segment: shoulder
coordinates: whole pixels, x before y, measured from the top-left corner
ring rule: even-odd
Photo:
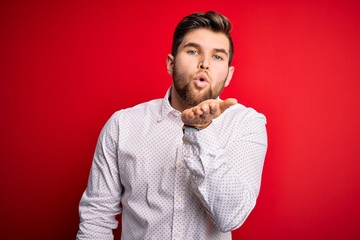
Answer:
[[[247,107],[241,104],[237,104],[232,107],[226,110],[222,120],[219,125],[220,132],[224,132],[225,136],[229,136],[235,142],[240,140],[243,141],[255,142],[265,146],[267,143],[267,132],[266,128],[267,120],[264,114],[260,113],[251,107]]]
[[[218,133],[224,133],[224,135],[238,136],[242,136],[255,133],[259,133],[263,134],[266,132],[266,128],[267,120],[264,114],[260,113],[253,108],[245,106],[241,104],[236,104],[228,109],[218,118],[214,120],[215,125]]]
[[[144,121],[151,121],[154,119],[156,119],[159,114],[161,106],[162,99],[155,99],[150,101],[138,104],[132,107],[127,108],[119,110],[113,113],[110,117],[106,122],[104,126],[102,131],[105,132],[118,133],[120,129],[125,130],[125,129],[134,130],[138,129],[144,125]]]
[[[156,115],[160,112],[161,106],[163,99],[155,99],[150,101],[138,104],[132,107],[127,108],[116,111],[111,117],[110,119],[112,119],[116,121],[118,121],[125,118],[130,118],[143,116],[152,114]]]
[[[127,108],[119,110],[113,113],[107,121],[104,127],[105,131],[113,131],[122,129],[123,132],[127,129],[130,131],[137,131],[141,129],[147,124],[144,123],[149,123],[157,121],[158,118],[161,111],[161,107],[164,99],[155,99],[150,101],[138,104],[132,107]]]
[[[244,105],[238,103],[238,104],[235,105],[231,107],[227,110],[225,112],[225,117],[228,118],[245,123],[256,119],[261,120],[265,125],[266,123],[266,118],[264,114],[257,111],[253,108],[244,106]]]

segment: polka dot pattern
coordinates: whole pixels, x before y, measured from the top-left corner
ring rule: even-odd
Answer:
[[[122,240],[143,239],[199,239],[220,240],[231,239],[231,231],[241,225],[254,207],[259,191],[263,164],[267,146],[267,141],[264,116],[239,104],[228,109],[207,128],[199,131],[182,128],[181,114],[169,105],[169,90],[164,99],[158,99],[116,112],[108,121],[101,132],[96,148],[87,188],[84,193],[80,202],[80,226],[76,239],[113,239],[112,230],[118,226],[115,215],[122,213]]]

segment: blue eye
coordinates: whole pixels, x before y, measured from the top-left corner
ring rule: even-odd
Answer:
[[[193,55],[197,55],[198,53],[198,51],[194,50],[191,50],[187,51],[188,54]]]
[[[219,61],[224,59],[222,57],[218,55],[215,55],[213,56],[215,60],[219,60]]]

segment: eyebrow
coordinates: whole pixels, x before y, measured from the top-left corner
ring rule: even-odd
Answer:
[[[200,48],[202,47],[198,44],[193,42],[188,42],[190,43],[186,43],[183,47],[183,48],[190,47]],[[223,53],[227,56],[228,56],[228,52],[225,49],[221,48],[214,48],[213,51],[218,53],[221,52],[219,53]]]
[[[227,57],[228,55],[228,54],[226,50],[221,48],[221,49],[216,48],[214,49],[216,53],[217,52],[224,53]]]

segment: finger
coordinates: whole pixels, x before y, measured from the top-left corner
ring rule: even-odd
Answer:
[[[202,107],[195,107],[193,111],[196,116],[199,116],[203,114],[203,112],[201,108]]]
[[[223,112],[230,107],[236,104],[237,104],[237,100],[234,98],[229,98],[225,100],[219,104],[221,112]]]
[[[193,111],[190,109],[185,110],[182,114],[182,118],[187,121],[194,119],[195,116]]]
[[[202,112],[201,116],[204,117],[206,117],[210,111],[209,106],[208,104],[203,104],[201,107]]]
[[[212,102],[209,104],[209,108],[210,114],[212,114],[216,113],[217,109],[217,102]]]
[[[237,99],[233,98],[229,98],[225,100],[224,103],[229,106],[229,107],[234,105],[237,104]]]
[[[188,112],[190,113],[186,115],[188,120],[194,119],[195,115],[193,112]]]

